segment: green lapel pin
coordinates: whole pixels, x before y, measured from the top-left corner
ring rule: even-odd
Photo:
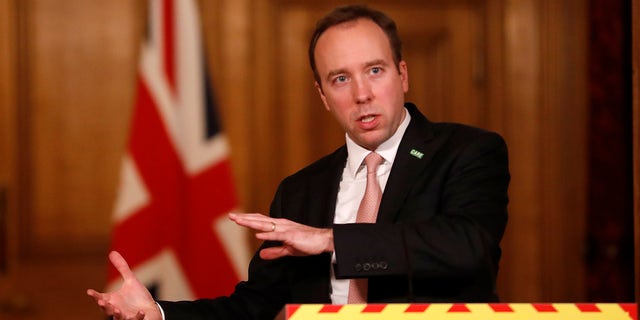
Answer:
[[[422,159],[424,155],[425,154],[415,149],[412,149],[410,152],[411,155],[419,159]]]

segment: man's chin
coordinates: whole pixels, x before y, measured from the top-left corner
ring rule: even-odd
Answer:
[[[368,133],[360,136],[357,142],[360,146],[369,150],[374,150],[387,139],[381,136],[379,132],[370,132]]]

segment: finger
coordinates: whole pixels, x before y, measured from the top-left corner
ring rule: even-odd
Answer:
[[[239,225],[245,227],[258,231],[269,232],[274,230],[275,222],[271,221],[272,220],[256,219],[237,218],[233,221]]]
[[[262,231],[271,231],[273,227],[272,227],[274,223],[272,220],[268,219],[257,219],[245,218],[241,217],[234,220],[235,223],[241,226],[250,228],[255,230]]]
[[[262,220],[269,219],[271,218],[263,214],[257,213],[241,213],[243,214],[237,213],[229,213],[229,217],[233,220],[239,218],[251,220]]]
[[[272,222],[276,223],[278,226],[283,225],[294,225],[298,224],[288,219],[278,218],[274,218],[258,213],[247,213],[243,214],[233,213],[229,213],[228,215],[231,220],[236,221],[240,221],[267,222],[271,223]]]
[[[109,255],[109,258],[114,267],[115,267],[123,278],[125,280],[131,279],[136,277],[130,269],[125,259],[116,251],[112,251]]]
[[[96,291],[92,289],[87,289],[86,294],[91,297],[95,298],[99,296],[99,293]]]
[[[282,224],[288,224],[292,223],[291,221],[286,219],[280,218],[272,218],[272,217],[261,214],[256,213],[254,214],[235,214],[233,219],[231,220],[239,220],[257,222],[269,222],[269,223],[273,222],[279,225]]]
[[[273,247],[262,249],[260,252],[260,257],[265,260],[272,260],[280,258],[286,256],[292,255],[292,254],[289,250],[284,247],[280,246],[281,247]]]
[[[108,304],[104,295],[94,291],[90,293],[88,291],[87,293],[94,301],[105,313],[109,313],[111,311],[107,308]]]
[[[255,235],[257,239],[265,241],[281,241],[283,242],[288,240],[289,238],[287,233],[282,230],[281,231],[279,225],[276,230],[280,230],[275,232],[269,231],[256,233]]]
[[[88,296],[92,297],[93,299],[97,301],[103,298],[103,294],[96,291],[92,289],[88,289],[86,292]]]
[[[119,309],[118,309],[114,307],[112,307],[112,314],[115,319],[122,319],[122,315]]]

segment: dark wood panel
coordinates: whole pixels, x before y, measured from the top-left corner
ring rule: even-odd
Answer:
[[[626,73],[631,69],[627,50],[630,45],[629,23],[627,1],[618,0],[610,1],[595,0],[589,2],[588,13],[590,27],[588,48],[590,53],[588,63],[589,109],[588,127],[589,163],[588,169],[589,185],[588,191],[587,230],[588,247],[586,261],[588,285],[586,289],[588,299],[592,301],[632,301],[634,297],[634,287],[629,279],[633,278],[633,208],[632,139],[632,110],[630,74]]]
[[[13,2],[8,0],[0,0],[0,156],[0,203],[0,252],[0,283],[4,278],[13,262],[9,260],[15,252],[16,234],[13,229],[14,211],[9,208],[15,203],[15,196],[14,181],[16,177],[13,168],[15,164],[15,125],[16,101],[16,88],[15,84],[16,72],[16,48],[15,44],[16,34],[16,23],[17,13]]]
[[[631,12],[632,26],[632,44],[633,96],[633,149],[634,193],[634,221],[635,283],[635,301],[640,303],[640,0],[632,0],[632,8]]]

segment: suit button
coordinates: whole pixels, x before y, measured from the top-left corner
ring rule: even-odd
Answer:
[[[369,271],[371,268],[371,264],[369,263],[364,263],[363,268],[364,271]]]
[[[354,267],[355,271],[360,272],[362,271],[363,267],[362,265],[358,263],[358,265],[357,263]]]
[[[377,270],[380,269],[380,264],[377,262],[375,262],[371,264],[371,266],[373,270]]]
[[[388,263],[385,261],[383,261],[379,263],[381,269],[383,270],[387,270],[388,268]]]

